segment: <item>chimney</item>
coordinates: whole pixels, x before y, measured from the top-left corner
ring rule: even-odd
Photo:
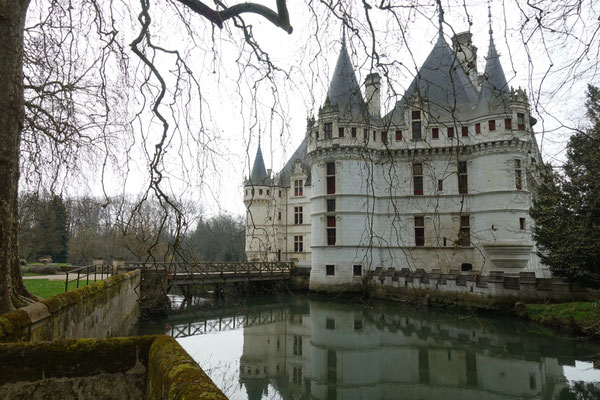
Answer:
[[[453,50],[456,55],[457,59],[461,64],[465,72],[470,78],[474,85],[478,86],[477,59],[477,47],[473,46],[472,41],[472,34],[469,32],[462,32],[453,36],[452,43]]]
[[[365,84],[366,98],[368,106],[368,110],[371,116],[376,117],[380,117],[380,77],[378,73],[370,73],[365,79]]]

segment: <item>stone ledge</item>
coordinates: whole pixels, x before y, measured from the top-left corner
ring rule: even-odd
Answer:
[[[19,341],[26,341],[30,340],[32,327],[42,325],[63,309],[76,304],[80,304],[84,301],[102,292],[108,288],[137,277],[141,274],[141,270],[136,270],[110,277],[87,286],[56,295],[38,302],[6,314],[0,315],[0,343],[14,342]]]
[[[228,399],[198,365],[171,336],[141,336],[135,337],[100,339],[71,339],[37,343],[16,343],[0,344],[0,398],[9,400],[27,398],[34,392],[40,398],[62,398],[75,384],[79,398],[106,398],[134,400],[138,399],[201,400],[209,399],[222,400]]]
[[[226,400],[227,398],[182,347],[170,336],[160,336],[151,344],[147,375],[146,399],[151,400],[165,399]]]

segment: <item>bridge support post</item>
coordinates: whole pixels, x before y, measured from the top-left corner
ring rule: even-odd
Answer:
[[[142,314],[146,316],[157,315],[165,315],[168,313],[170,306],[167,294],[166,296],[168,284],[167,279],[169,273],[165,270],[160,270],[142,269],[142,277],[140,299],[140,307]]]

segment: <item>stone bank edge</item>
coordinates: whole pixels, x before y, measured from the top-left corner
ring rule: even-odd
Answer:
[[[30,305],[0,316],[0,343],[23,341],[50,340],[57,338],[51,337],[35,337],[37,331],[54,319],[57,319],[60,313],[70,307],[82,304],[109,288],[123,283],[127,281],[139,279],[141,275],[140,270],[135,270],[110,277],[96,283],[50,297]]]
[[[14,343],[0,344],[0,393],[4,390],[13,390],[13,394],[27,390],[27,386],[35,386],[43,380],[45,390],[52,399],[61,394],[49,392],[55,387],[52,383],[79,379],[83,383],[81,387],[85,388],[85,381],[95,377],[103,379],[110,378],[111,382],[118,383],[119,375],[126,376],[138,375],[141,379],[132,381],[138,384],[126,388],[126,393],[114,393],[117,398],[174,399],[180,400],[191,399],[199,400],[212,399],[219,400],[227,398],[198,365],[172,337],[161,335],[121,338],[97,339],[69,339],[37,343]],[[118,390],[119,385],[115,384],[114,389]]]

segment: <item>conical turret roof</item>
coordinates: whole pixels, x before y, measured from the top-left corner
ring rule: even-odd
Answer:
[[[260,140],[259,137],[259,142],[256,155],[253,166],[248,183],[255,185],[260,185],[268,183],[269,177],[266,170],[261,149]]]
[[[479,97],[476,89],[443,37],[443,32],[440,30],[437,42],[418,72],[402,98],[387,117],[392,123],[403,115],[402,108],[409,105],[412,98],[416,95],[428,102],[428,111],[430,120],[445,121],[451,121],[459,116],[457,114],[471,110]]]
[[[473,113],[473,117],[479,117],[485,115],[506,112],[508,97],[510,90],[494,43],[491,28],[490,30],[490,41],[484,74],[478,101]]]
[[[365,107],[360,88],[346,47],[345,36],[342,42],[342,47],[339,54],[335,69],[329,87],[327,94],[327,99],[332,105],[336,105],[340,113],[353,116],[359,114]]]

